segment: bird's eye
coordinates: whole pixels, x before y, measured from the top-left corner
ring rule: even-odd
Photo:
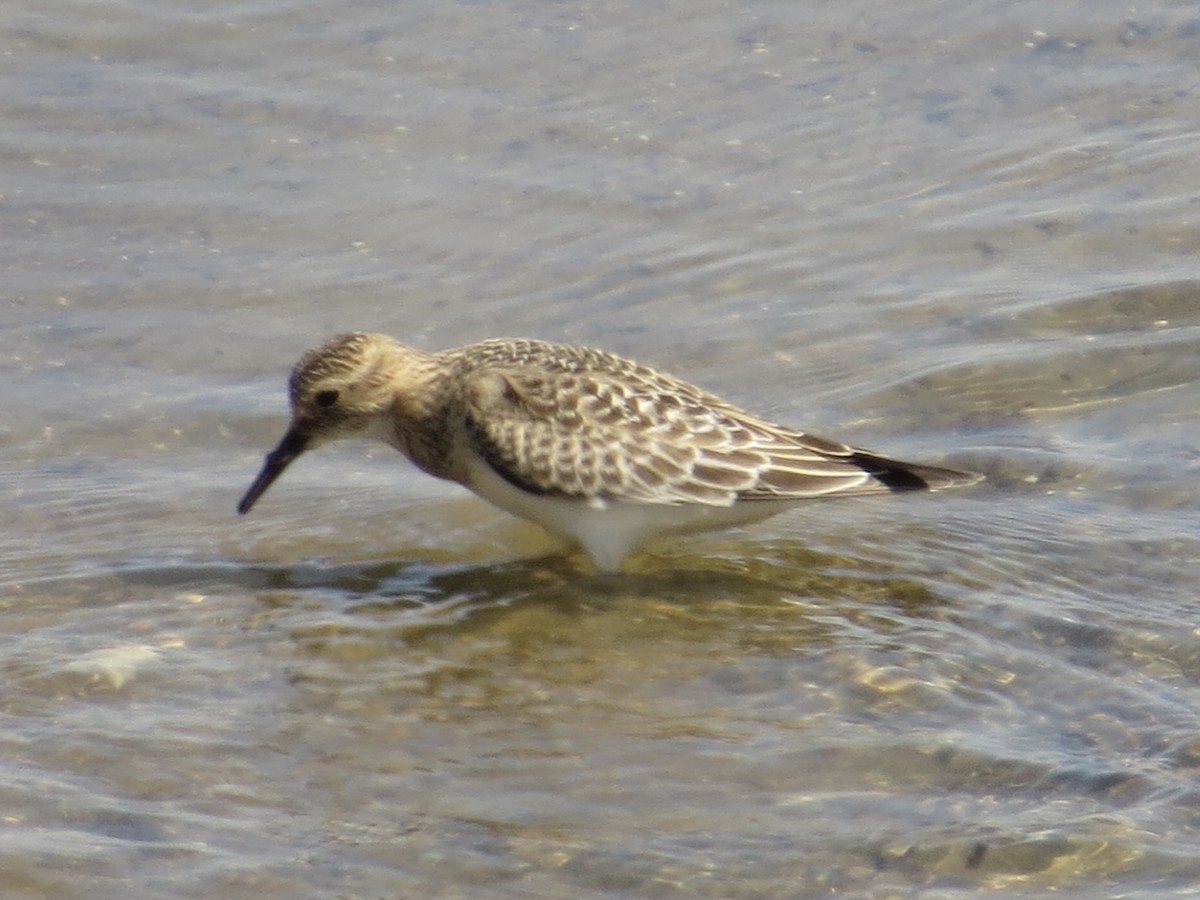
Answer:
[[[339,398],[339,391],[330,389],[318,392],[315,396],[315,402],[319,407],[328,408],[334,405]]]

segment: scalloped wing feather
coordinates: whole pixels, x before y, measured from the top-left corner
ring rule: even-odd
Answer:
[[[613,500],[669,505],[693,503],[728,507],[741,500],[797,500],[831,494],[881,493],[891,489],[858,464],[854,448],[766,423],[692,385],[622,359],[590,350],[585,365],[532,366],[532,359],[498,359],[467,374],[463,395],[469,438],[477,451],[508,481],[534,493],[585,498],[601,504]]]

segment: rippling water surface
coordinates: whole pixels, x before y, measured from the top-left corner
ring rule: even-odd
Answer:
[[[0,27],[0,200],[5,416],[0,426],[0,681],[0,870],[10,897],[424,897],[1191,896],[1200,877],[1200,454],[1200,76],[1200,18],[1188,4],[900,3],[306,3],[18,2]],[[245,520],[232,508],[285,424],[285,373],[304,348],[351,327],[388,332],[427,349],[509,334],[598,345],[659,365],[781,421],[903,456],[976,468],[989,479],[970,491],[816,505],[754,527],[654,545],[619,576],[599,576],[536,530],[417,473],[386,447],[335,446],[300,461]]]

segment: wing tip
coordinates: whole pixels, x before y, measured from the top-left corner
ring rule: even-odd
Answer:
[[[848,459],[889,490],[895,492],[920,490],[933,491],[972,485],[983,480],[984,476],[978,473],[944,467],[904,462],[857,450]]]

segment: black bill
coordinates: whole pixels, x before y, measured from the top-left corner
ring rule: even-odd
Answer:
[[[293,427],[285,435],[277,447],[266,455],[263,467],[237,506],[238,513],[243,515],[248,512],[259,498],[283,472],[289,464],[305,450],[308,444],[308,437]]]

